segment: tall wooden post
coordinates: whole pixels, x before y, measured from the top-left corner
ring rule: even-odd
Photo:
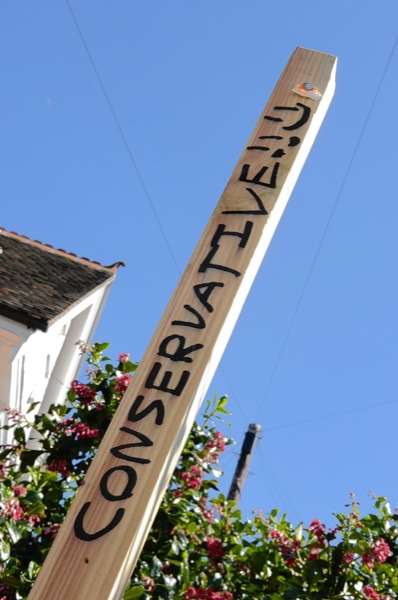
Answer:
[[[170,302],[128,390],[123,398],[93,462],[60,530],[30,595],[28,600],[119,600],[133,570],[197,412],[227,343],[257,271],[333,96],[336,58],[327,54],[299,48],[292,55],[235,169]]]

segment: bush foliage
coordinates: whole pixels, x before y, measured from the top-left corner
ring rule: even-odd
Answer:
[[[221,472],[218,467],[219,457],[231,440],[219,432],[217,424],[226,412],[226,398],[222,397],[212,406],[208,406],[201,423],[195,424],[178,464],[123,600],[147,599],[258,600],[391,600],[398,597],[398,518],[384,498],[375,498],[375,512],[362,517],[354,500],[348,514],[336,514],[336,528],[330,529],[315,518],[310,524],[294,526],[276,510],[244,520],[237,506],[217,491]],[[87,469],[137,366],[123,352],[115,366],[104,354],[108,344],[95,344],[87,351],[88,383],[72,382],[65,405],[51,406],[48,413],[31,417],[8,410],[9,426],[13,433],[13,443],[0,449],[0,600],[18,600],[26,598]]]

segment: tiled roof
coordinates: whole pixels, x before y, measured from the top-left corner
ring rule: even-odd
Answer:
[[[0,228],[0,314],[13,320],[24,324],[31,328],[45,331],[52,320],[59,316],[73,304],[107,280],[113,277],[118,267],[124,263],[119,262],[107,267],[95,261],[83,258],[13,232]]]

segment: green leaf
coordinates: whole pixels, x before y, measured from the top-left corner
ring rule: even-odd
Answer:
[[[13,449],[11,448],[7,448],[9,449],[6,449],[1,452],[0,453],[0,460],[2,460],[6,458],[9,454],[13,452]],[[2,429],[4,429],[0,427],[0,431]]]
[[[302,589],[298,587],[294,586],[285,591],[284,596],[283,595],[284,600],[301,600],[299,599],[304,597],[301,595]]]
[[[169,575],[163,575],[163,578],[167,589],[171,590],[176,587],[177,581],[173,576]]]
[[[295,540],[300,541],[302,540],[303,534],[303,524],[301,523],[295,530],[294,534]]]
[[[6,526],[11,540],[15,545],[21,538],[21,533],[17,524],[11,521],[6,523]]]
[[[130,361],[127,361],[123,366],[123,371],[128,372],[134,372],[138,367],[138,363],[134,363]]]
[[[198,529],[198,525],[194,522],[190,522],[192,523],[188,523],[186,527],[186,532],[190,534],[196,533]],[[199,511],[200,513],[202,512],[200,511]]]
[[[132,588],[128,589],[125,593],[123,597],[123,600],[135,600],[141,598],[145,593],[145,589],[141,586],[135,586]]]
[[[218,401],[216,405],[215,410],[214,412],[217,413],[217,412],[223,414],[231,414],[225,408],[228,402],[228,396],[224,395],[218,400]]]
[[[40,406],[40,401],[36,401],[38,402],[32,402],[26,412],[29,413],[35,409],[39,404]]]
[[[53,421],[46,415],[44,414],[40,416],[40,418],[42,429],[53,431]]]
[[[182,553],[181,575],[182,581],[187,588],[190,582],[190,577],[189,560],[188,553],[185,549]]]
[[[33,466],[35,461],[38,457],[44,453],[40,450],[24,450],[21,454],[21,467],[23,468],[29,466]]]
[[[162,568],[163,564],[162,561],[159,560],[157,556],[153,556],[152,562],[151,575],[153,577],[158,577],[161,573]]]
[[[14,431],[14,438],[19,444],[24,445],[25,445],[26,441],[25,432],[23,428],[21,427],[16,427]]]
[[[309,561],[306,565],[304,571],[307,579],[310,584],[317,580],[322,578],[324,574],[328,571],[329,567],[329,563],[322,559],[314,559],[316,560]]]
[[[33,581],[36,577],[40,568],[38,564],[34,561],[30,561],[28,565],[28,576],[31,581]]]
[[[2,562],[4,562],[9,559],[10,553],[10,544],[4,539],[0,541],[0,558]]]
[[[108,343],[101,343],[103,344],[96,343],[94,346],[94,350],[97,352],[102,352],[108,348],[110,344]]]
[[[41,516],[45,516],[45,506],[42,501],[42,495],[35,491],[30,490],[27,494],[23,499],[23,504],[28,510],[29,514],[36,514]]]

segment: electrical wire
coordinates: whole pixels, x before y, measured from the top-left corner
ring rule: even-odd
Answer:
[[[162,223],[155,204],[150,194],[144,178],[123,128],[113,103],[107,91],[104,81],[98,68],[78,20],[77,16],[73,9],[69,0],[65,0],[65,2],[81,42],[92,68],[103,96],[113,119],[116,129],[125,148],[131,164],[136,175],[147,202],[151,209],[154,218],[169,254],[175,266],[179,269],[178,263],[167,235]]]
[[[398,35],[389,54],[372,100],[347,167],[312,260],[300,294],[288,325],[287,331],[279,350],[267,385],[266,392],[267,397],[286,350],[295,322],[303,301],[306,291],[311,280],[326,238],[342,197],[347,181],[371,117],[384,81],[389,69],[398,44]],[[171,245],[162,223],[155,204],[150,194],[146,183],[120,121],[113,103],[107,91],[105,84],[83,32],[76,14],[69,0],[65,0],[66,5],[94,73],[103,96],[113,119],[116,128],[127,153],[143,192],[151,209],[158,228],[174,264],[178,269],[178,264]],[[290,425],[279,426],[263,429],[263,432],[289,428],[309,422],[304,420]],[[237,402],[239,409],[244,413],[242,406]],[[344,415],[348,414],[355,411],[345,411]],[[373,405],[392,404],[389,402]],[[326,418],[330,418],[334,415],[327,415]]]
[[[135,171],[145,196],[151,208],[158,227],[173,262],[177,269],[179,268],[172,248],[161,221],[154,202],[151,197],[143,176],[139,168],[131,147],[128,141],[114,106],[108,93],[103,79],[97,66],[92,53],[89,47],[78,20],[69,0],[65,0],[68,9],[71,17],[95,75],[100,88],[113,119],[117,130]],[[238,409],[246,419],[248,416],[242,405],[239,401],[235,400]],[[225,373],[220,369],[223,378],[225,379]]]
[[[372,115],[381,90],[390,67],[396,50],[398,45],[398,35],[397,35],[387,58],[382,72],[360,131],[352,153],[334,201],[311,262],[300,293],[287,327],[286,333],[283,339],[278,352],[266,386],[263,403],[268,399],[271,388],[287,348],[293,329],[294,325],[302,304],[306,292],[313,275],[326,238],[333,220],[341,201],[346,184],[359,150]]]
[[[383,406],[390,406],[398,404],[398,399],[394,400],[388,400],[381,402],[350,409],[343,411],[326,414],[317,419],[303,419],[284,425],[277,425],[265,428],[263,432],[274,432],[294,428],[305,425],[319,425],[320,423],[329,422],[329,420],[338,417],[338,420],[343,420],[348,415],[361,413],[365,411],[370,411]]]

